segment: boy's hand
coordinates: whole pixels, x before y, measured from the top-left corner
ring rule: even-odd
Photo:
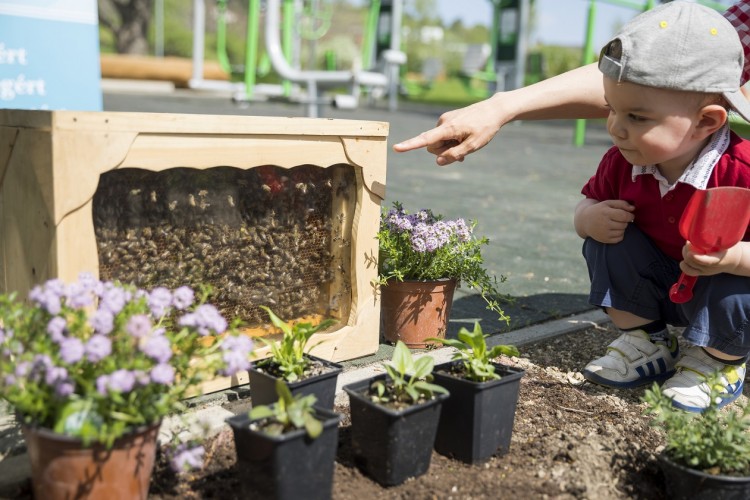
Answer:
[[[590,237],[602,243],[611,244],[617,243],[623,240],[625,230],[628,224],[634,221],[634,213],[635,207],[626,201],[622,200],[606,200],[582,208],[578,215],[580,219],[580,226],[583,230],[586,236]]]
[[[748,242],[741,242],[728,249],[713,253],[707,254],[703,254],[698,252],[688,240],[684,246],[682,252],[684,260],[680,264],[680,268],[685,274],[693,276],[708,276],[726,272],[732,274],[747,275],[747,271],[744,267],[743,262],[744,253],[750,245]]]

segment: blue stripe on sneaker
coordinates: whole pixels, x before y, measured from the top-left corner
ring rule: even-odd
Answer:
[[[662,373],[666,372],[667,370],[666,364],[663,358],[658,358],[657,361],[657,363],[659,367],[659,372]]]
[[[646,377],[646,374],[642,366],[638,366],[637,368],[636,366],[636,371],[641,378]]]
[[[656,372],[655,369],[653,362],[650,361],[646,363],[646,367],[647,366],[649,371],[649,375],[655,375]]]

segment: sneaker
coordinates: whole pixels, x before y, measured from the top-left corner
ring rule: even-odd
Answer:
[[[605,386],[621,388],[631,388],[669,378],[674,372],[674,368],[679,352],[679,346],[675,335],[670,335],[666,341],[652,342],[648,334],[642,330],[633,330],[624,333],[608,346],[606,355],[591,362],[584,368],[583,375],[587,380]]]
[[[682,358],[677,362],[675,375],[665,382],[662,388],[663,393],[672,399],[673,406],[687,411],[700,413],[710,405],[710,389],[706,381],[707,376],[719,372],[719,381],[724,390],[716,400],[717,408],[720,408],[734,401],[742,394],[746,365],[728,365],[709,357],[701,347],[693,346],[686,350]]]

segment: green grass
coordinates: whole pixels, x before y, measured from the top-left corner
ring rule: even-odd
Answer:
[[[433,104],[446,105],[453,107],[462,107],[471,104],[489,96],[489,93],[481,92],[481,89],[477,83],[470,89],[459,78],[450,78],[443,80],[434,82],[433,85],[421,87],[417,84],[407,85],[410,90],[410,94],[403,99],[409,101]]]

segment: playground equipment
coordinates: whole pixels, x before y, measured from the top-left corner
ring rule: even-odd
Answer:
[[[265,0],[265,54],[258,63],[259,47],[261,0],[248,0],[248,10],[245,49],[244,82],[230,82],[206,80],[202,78],[205,37],[205,0],[194,0],[193,23],[193,76],[188,84],[192,89],[229,90],[235,100],[245,101],[263,97],[281,97],[307,104],[307,116],[318,117],[320,104],[331,103],[336,106],[351,108],[358,106],[362,89],[366,88],[373,92],[397,94],[386,89],[397,88],[399,68],[407,60],[400,50],[400,32],[403,0],[394,0],[391,19],[392,48],[383,54],[384,60],[380,71],[353,69],[349,71],[321,70],[301,70],[298,58],[300,38],[305,38],[313,43],[330,27],[333,4],[312,0],[306,4],[300,0]],[[233,71],[226,52],[226,0],[217,0],[219,16],[217,22],[217,55],[220,63],[227,73]],[[272,69],[284,80],[280,85],[258,84],[256,80],[259,65],[267,71]],[[322,90],[336,87],[347,87],[347,93],[336,94],[330,101],[324,98]],[[394,99],[389,105],[393,110],[398,105]],[[298,92],[300,84],[305,87],[305,92]],[[283,10],[283,22],[279,13]]]
[[[405,62],[405,56],[400,50],[400,31],[402,12],[402,0],[394,0],[391,20],[392,26],[391,51],[386,55],[384,73],[362,70],[338,71],[301,70],[292,66],[284,56],[280,37],[280,22],[279,18],[280,0],[267,0],[265,35],[266,50],[275,71],[287,80],[305,85],[307,90],[308,117],[317,117],[319,113],[319,106],[326,102],[323,97],[322,90],[328,87],[348,86],[349,94],[339,94],[334,97],[334,104],[341,107],[355,107],[358,103],[362,86],[382,89],[395,86],[392,82],[397,82],[399,66]]]
[[[582,65],[587,65],[593,62],[595,57],[594,40],[594,34],[597,0],[590,0],[587,16],[587,24],[582,61]],[[647,0],[639,2],[628,0],[598,0],[608,4],[629,8],[642,12],[652,9],[655,5],[655,0]],[[577,119],[576,124],[574,138],[574,145],[579,147],[584,146],[586,126],[586,119]],[[717,2],[697,0],[698,3],[721,12],[725,11],[727,6]]]

